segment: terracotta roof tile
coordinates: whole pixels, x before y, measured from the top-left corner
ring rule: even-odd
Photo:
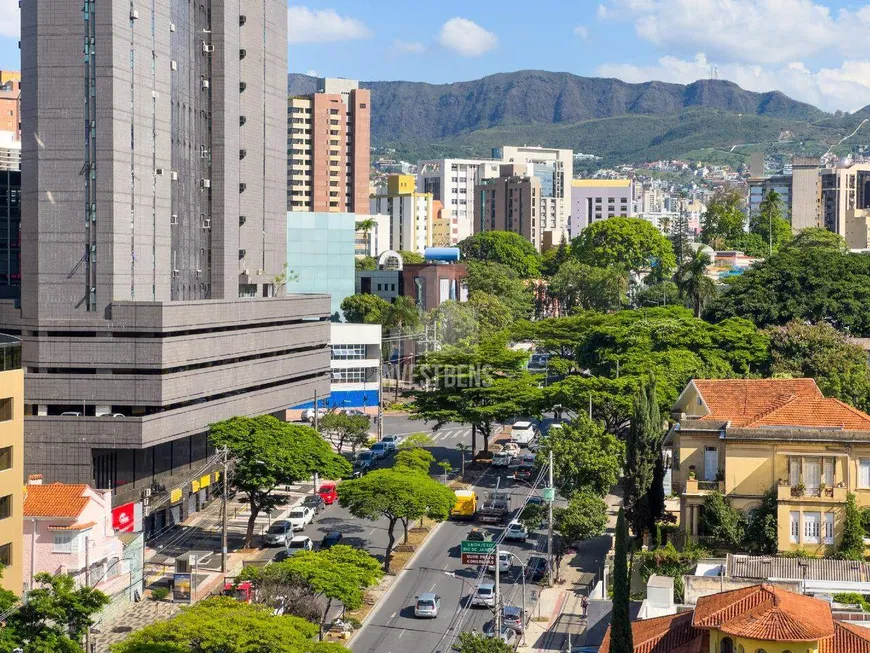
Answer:
[[[870,430],[870,416],[836,399],[805,399],[794,398],[744,425],[749,428],[768,426],[785,426],[831,428],[863,431]]]
[[[834,621],[834,635],[821,641],[819,653],[870,653],[870,629],[845,622],[839,621]]]
[[[23,510],[25,517],[58,517],[75,518],[79,516],[86,506],[89,500],[85,493],[88,488],[87,484],[70,484],[54,483],[46,485],[31,485],[25,486],[25,498]]]
[[[823,395],[813,379],[693,379],[693,383],[701,395],[710,412],[704,419],[711,420],[729,421],[735,426],[740,426],[747,420],[762,413],[772,405],[791,396],[810,399],[822,399]]]
[[[692,627],[692,612],[685,612],[678,614],[643,620],[633,621],[632,626],[632,631],[635,653],[700,653],[708,648],[706,631]],[[608,627],[601,645],[598,651],[608,653],[610,642],[610,628]]]

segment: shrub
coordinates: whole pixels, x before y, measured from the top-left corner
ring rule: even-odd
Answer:
[[[151,599],[155,601],[164,601],[169,597],[170,591],[167,587],[157,587],[151,590]]]

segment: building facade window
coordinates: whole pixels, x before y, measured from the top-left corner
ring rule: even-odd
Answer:
[[[0,471],[4,471],[10,469],[12,466],[12,446],[0,448]]]
[[[54,553],[72,553],[74,549],[75,534],[64,532],[56,532],[54,535]]]
[[[0,546],[0,565],[7,567],[12,564],[12,543],[6,543]]]
[[[826,544],[834,544],[834,534],[835,514],[828,512],[830,513],[825,513],[824,542]]]
[[[361,360],[366,358],[366,345],[362,344],[363,345],[350,344],[352,345],[332,345],[332,360]]]
[[[12,503],[13,499],[12,495],[7,495],[0,498],[0,520],[5,519],[10,517],[12,513]]]
[[[366,380],[368,370],[364,368],[340,368],[332,370],[332,383],[339,384],[364,383]]]
[[[797,511],[790,511],[790,543],[799,543],[799,533],[800,513]]]
[[[803,519],[804,526],[803,531],[803,539],[804,543],[813,544],[819,544],[821,541],[821,514],[817,512],[803,512]]]
[[[870,459],[859,459],[859,467],[858,482],[859,488],[870,489]]]

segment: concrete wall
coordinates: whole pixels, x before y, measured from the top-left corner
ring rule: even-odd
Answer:
[[[684,588],[684,604],[695,605],[699,598],[723,592],[757,585],[760,581],[754,580],[747,580],[724,577],[690,576],[683,576]],[[800,581],[771,581],[771,584],[785,590],[800,593],[801,587]]]

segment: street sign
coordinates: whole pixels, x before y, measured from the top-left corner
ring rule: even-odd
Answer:
[[[470,541],[466,540],[461,542],[461,554],[472,553],[487,553],[492,552],[495,548],[495,543],[491,541]]]
[[[495,555],[491,553],[461,553],[461,560],[463,565],[470,565],[474,566],[487,565],[495,565]]]

